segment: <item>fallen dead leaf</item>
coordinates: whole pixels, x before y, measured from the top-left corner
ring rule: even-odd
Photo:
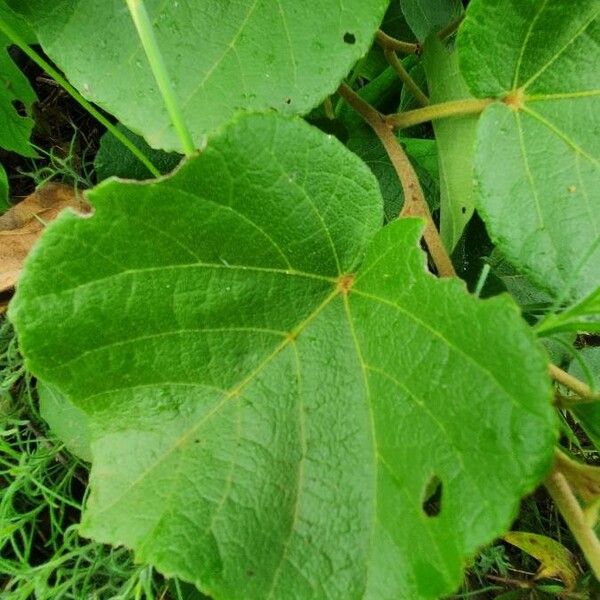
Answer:
[[[54,183],[50,183],[35,192],[0,216],[0,292],[4,292],[14,287],[19,277],[25,258],[43,231],[46,224],[55,219],[62,210],[68,207],[75,209],[77,212],[86,213],[90,212],[90,207],[74,189],[66,185]]]

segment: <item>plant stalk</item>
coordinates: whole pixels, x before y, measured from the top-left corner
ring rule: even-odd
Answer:
[[[550,495],[581,549],[596,578],[600,579],[600,541],[593,530],[587,522],[585,515],[580,505],[563,474],[555,468],[546,480],[545,485]]]
[[[593,402],[600,401],[600,393],[596,392],[596,393],[586,384],[557,366],[551,363],[549,366],[549,373],[554,380],[568,388],[577,394],[585,402]],[[574,400],[573,404],[577,404],[578,402]]]
[[[467,115],[480,113],[495,100],[491,98],[486,98],[482,99],[468,99],[451,101],[433,104],[419,109],[388,115],[386,118],[387,123],[394,128],[406,128],[426,122],[450,117]]]
[[[421,50],[421,46],[416,43],[406,42],[398,40],[380,30],[376,33],[376,39],[379,45],[385,50],[391,50],[395,52],[399,52],[405,54],[419,54]]]
[[[453,265],[444,247],[430,212],[418,178],[411,163],[395,135],[383,116],[373,107],[365,101],[347,85],[343,83],[337,91],[363,118],[372,128],[384,147],[398,175],[404,194],[404,205],[400,217],[418,216],[423,218],[426,224],[423,236],[440,277],[451,277],[456,275]]]
[[[138,147],[134,144],[99,111],[88,101],[65,79],[63,75],[27,44],[10,26],[10,25],[0,18],[0,31],[35,63],[53,79],[81,106],[94,118],[102,125],[145,166],[154,177],[158,177],[162,174]]]
[[[417,101],[422,106],[427,106],[431,103],[428,98],[419,87],[414,80],[406,70],[394,51],[390,49],[385,49],[384,52],[386,58],[389,63],[396,72],[403,83],[409,90]]]
[[[190,133],[186,126],[177,98],[169,77],[168,72],[148,15],[143,0],[127,0],[128,7],[153,74],[174,127],[181,142],[184,153],[188,156],[195,154],[195,147]]]

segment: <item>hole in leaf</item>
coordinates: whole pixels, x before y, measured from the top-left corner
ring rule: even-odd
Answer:
[[[467,209],[465,209],[467,208],[463,206],[462,208],[461,206],[461,213],[464,214],[465,214]]]
[[[12,106],[21,117],[26,117],[27,115],[27,111],[25,105],[22,101],[16,99],[12,101]]]
[[[285,99],[285,103],[289,105],[290,103],[291,105],[291,97],[290,99],[289,97]]]
[[[354,34],[349,32],[346,32],[343,37],[343,41],[347,44],[353,45],[356,41],[356,38]]]
[[[442,496],[443,486],[441,480],[434,474],[429,480],[424,489],[423,495],[422,508],[426,515],[430,517],[435,517],[439,515],[441,511]]]

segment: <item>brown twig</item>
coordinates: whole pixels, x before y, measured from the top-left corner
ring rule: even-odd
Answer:
[[[399,52],[405,54],[419,54],[421,50],[421,46],[417,43],[406,42],[398,40],[380,30],[376,33],[376,39],[379,45],[385,50],[391,50],[395,52]]]
[[[371,127],[383,145],[398,175],[404,194],[404,205],[400,217],[416,216],[421,217],[425,220],[426,224],[423,236],[433,261],[440,277],[447,277],[456,276],[455,270],[442,242],[434,223],[417,176],[406,154],[383,115],[359,96],[347,85],[343,83],[337,91],[363,118]]]

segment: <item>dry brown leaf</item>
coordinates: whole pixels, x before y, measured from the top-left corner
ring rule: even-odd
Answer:
[[[20,274],[25,258],[43,231],[46,224],[56,218],[63,209],[70,207],[79,212],[85,213],[89,212],[89,206],[74,189],[66,185],[54,183],[49,183],[41,189],[36,191],[4,214],[0,216],[0,292],[6,291],[14,287]]]

